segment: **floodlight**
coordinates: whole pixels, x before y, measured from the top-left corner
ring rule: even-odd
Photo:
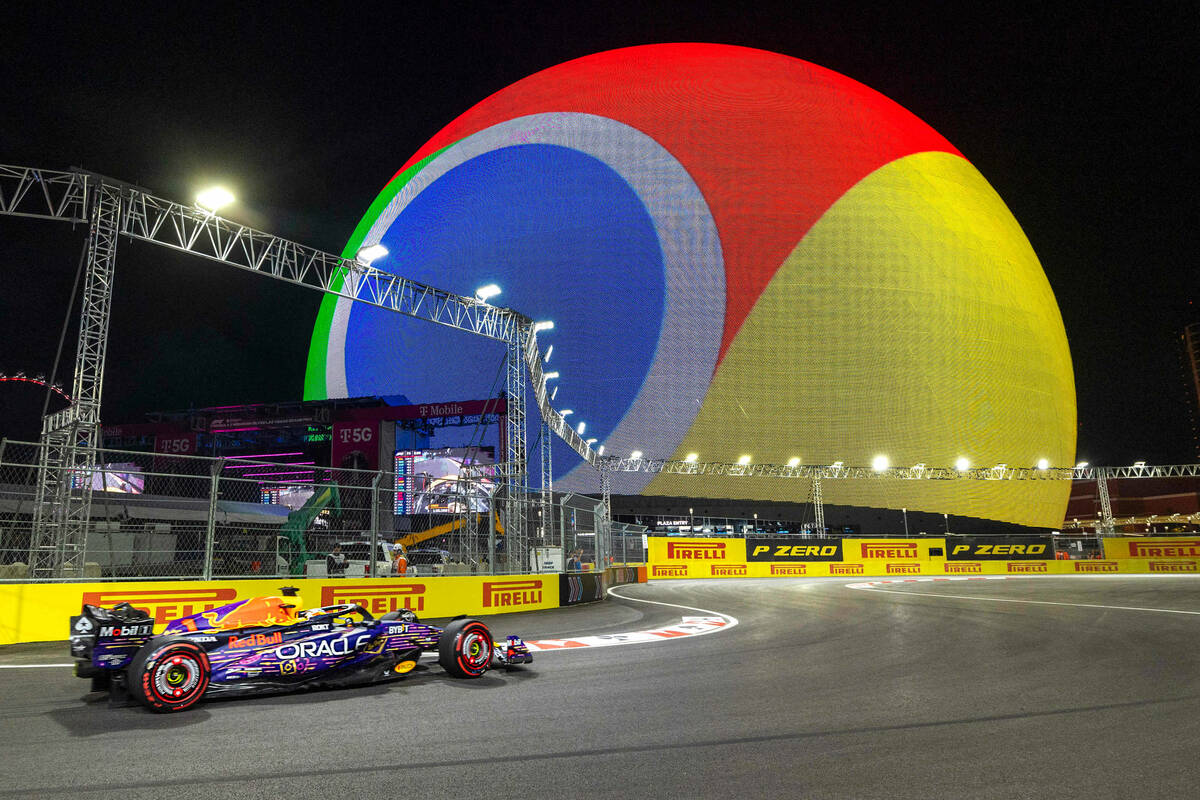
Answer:
[[[684,461],[690,463],[695,463],[698,459],[698,453],[688,453],[685,457]]]
[[[235,198],[231,192],[223,187],[217,186],[204,189],[196,194],[196,204],[210,212],[214,212],[223,207],[233,202]]]
[[[633,459],[641,459],[643,455],[642,451],[638,450],[631,451],[630,458]]]
[[[534,322],[533,329],[534,333],[542,331],[554,329],[554,322],[549,320],[545,321]]]
[[[889,459],[884,455],[881,454],[874,457],[872,461],[872,469],[877,472],[881,472],[887,470],[890,465]]]
[[[556,379],[560,377],[560,373],[556,371],[551,371],[553,372],[548,372],[544,373],[544,380]]]
[[[970,467],[970,461],[965,457],[960,457],[955,461],[955,466],[958,471],[963,472],[967,471]]]
[[[1049,462],[1046,458],[1042,458],[1038,460],[1038,461],[1036,466],[1038,470],[1044,471],[1049,468]]]
[[[793,457],[788,460],[786,465],[789,467],[797,467],[800,463],[801,459],[798,457]]]
[[[361,247],[356,254],[355,260],[364,265],[368,266],[380,258],[387,255],[389,251],[381,244],[377,244]]]
[[[577,434],[582,435],[586,429],[586,422],[580,422],[577,428]]]
[[[564,409],[559,412],[560,416],[565,417],[570,415],[574,413],[572,409]]]
[[[479,287],[475,291],[475,297],[481,302],[486,303],[489,299],[502,293],[502,289],[497,285],[493,283]]]
[[[740,465],[748,465],[751,461],[751,455],[743,455],[738,458],[737,463]]]
[[[552,343],[548,348],[546,353],[544,357],[544,363],[548,363],[551,357],[554,347]]]

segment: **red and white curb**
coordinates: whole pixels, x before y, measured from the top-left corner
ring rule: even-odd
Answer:
[[[736,618],[722,613],[693,607],[629,597],[610,589],[607,594],[628,601],[676,608],[699,613],[703,616],[684,616],[679,623],[660,628],[622,633],[555,639],[525,640],[531,650],[539,652],[569,650],[593,647],[601,647],[674,641],[713,633],[734,627],[740,623]]]
[[[914,583],[953,581],[1007,580],[1017,576],[963,576],[929,577],[898,579],[886,579],[874,581],[846,584],[846,588],[861,589],[867,589],[877,586],[889,584]]]

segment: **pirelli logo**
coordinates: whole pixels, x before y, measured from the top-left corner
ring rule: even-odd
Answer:
[[[107,607],[126,602],[152,616],[157,624],[232,603],[237,599],[237,590],[230,588],[207,588],[203,589],[138,590],[115,590],[84,592],[81,599],[84,604]]]
[[[860,546],[863,559],[919,559],[918,545],[914,543],[901,544],[881,543],[862,543]]]
[[[726,565],[714,564],[711,567],[711,573],[713,577],[745,577],[747,574],[747,565],[743,564]]]
[[[1048,570],[1046,562],[1008,562],[1006,566],[1009,573],[1046,573]]]
[[[886,574],[891,575],[918,575],[922,572],[919,564],[893,563],[888,563],[886,566]]]
[[[1195,573],[1200,571],[1196,562],[1192,561],[1156,561],[1152,560],[1148,562],[1149,572],[1155,572],[1178,573]]]
[[[529,579],[527,580],[517,580],[484,582],[482,586],[482,605],[486,608],[520,606],[525,605],[540,604],[543,598],[542,579]]]
[[[770,564],[770,576],[802,576],[806,575],[807,564]]]
[[[1129,542],[1129,552],[1131,557],[1162,558],[1177,558],[1200,557],[1200,539],[1182,539],[1169,542],[1141,542],[1137,541]]]
[[[667,559],[676,560],[722,560],[726,558],[726,542],[699,542],[695,543],[673,542],[667,542]]]
[[[950,562],[944,564],[945,573],[954,574],[982,574],[982,564],[977,562]]]
[[[1117,562],[1113,561],[1075,561],[1075,571],[1078,573],[1114,573],[1119,572],[1119,566]]]
[[[322,587],[321,601],[323,606],[347,603],[358,604],[374,615],[383,614],[404,609],[419,612],[424,611],[424,594],[427,586],[422,583],[382,584],[340,584]]]
[[[673,578],[684,578],[688,577],[688,569],[686,565],[653,565],[651,573],[651,577]]]
[[[831,575],[864,575],[864,568],[862,564],[830,564],[829,569]]]

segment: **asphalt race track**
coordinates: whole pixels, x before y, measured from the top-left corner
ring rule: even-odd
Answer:
[[[626,596],[723,612],[740,623],[709,635],[651,643],[539,653],[533,666],[469,681],[450,680],[434,664],[392,683],[363,688],[208,702],[185,714],[157,715],[136,707],[110,709],[64,668],[0,668],[0,797],[186,797],[309,798],[387,797],[930,798],[1174,798],[1195,796],[1200,777],[1200,578],[1106,576],[899,583],[871,590],[848,588],[845,578],[660,582],[618,589]],[[615,598],[604,604],[489,619],[496,633],[518,632],[531,639],[628,632],[667,625],[697,612]],[[64,662],[65,644],[0,647],[0,665]]]

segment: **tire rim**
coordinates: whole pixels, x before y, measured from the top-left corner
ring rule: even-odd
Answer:
[[[175,702],[185,699],[193,693],[202,682],[203,671],[197,658],[189,654],[168,655],[155,669],[152,684],[157,695],[162,699],[169,702]]]
[[[474,672],[485,668],[490,660],[491,650],[487,636],[480,632],[474,631],[469,631],[464,634],[462,645],[462,659],[465,666]]]

